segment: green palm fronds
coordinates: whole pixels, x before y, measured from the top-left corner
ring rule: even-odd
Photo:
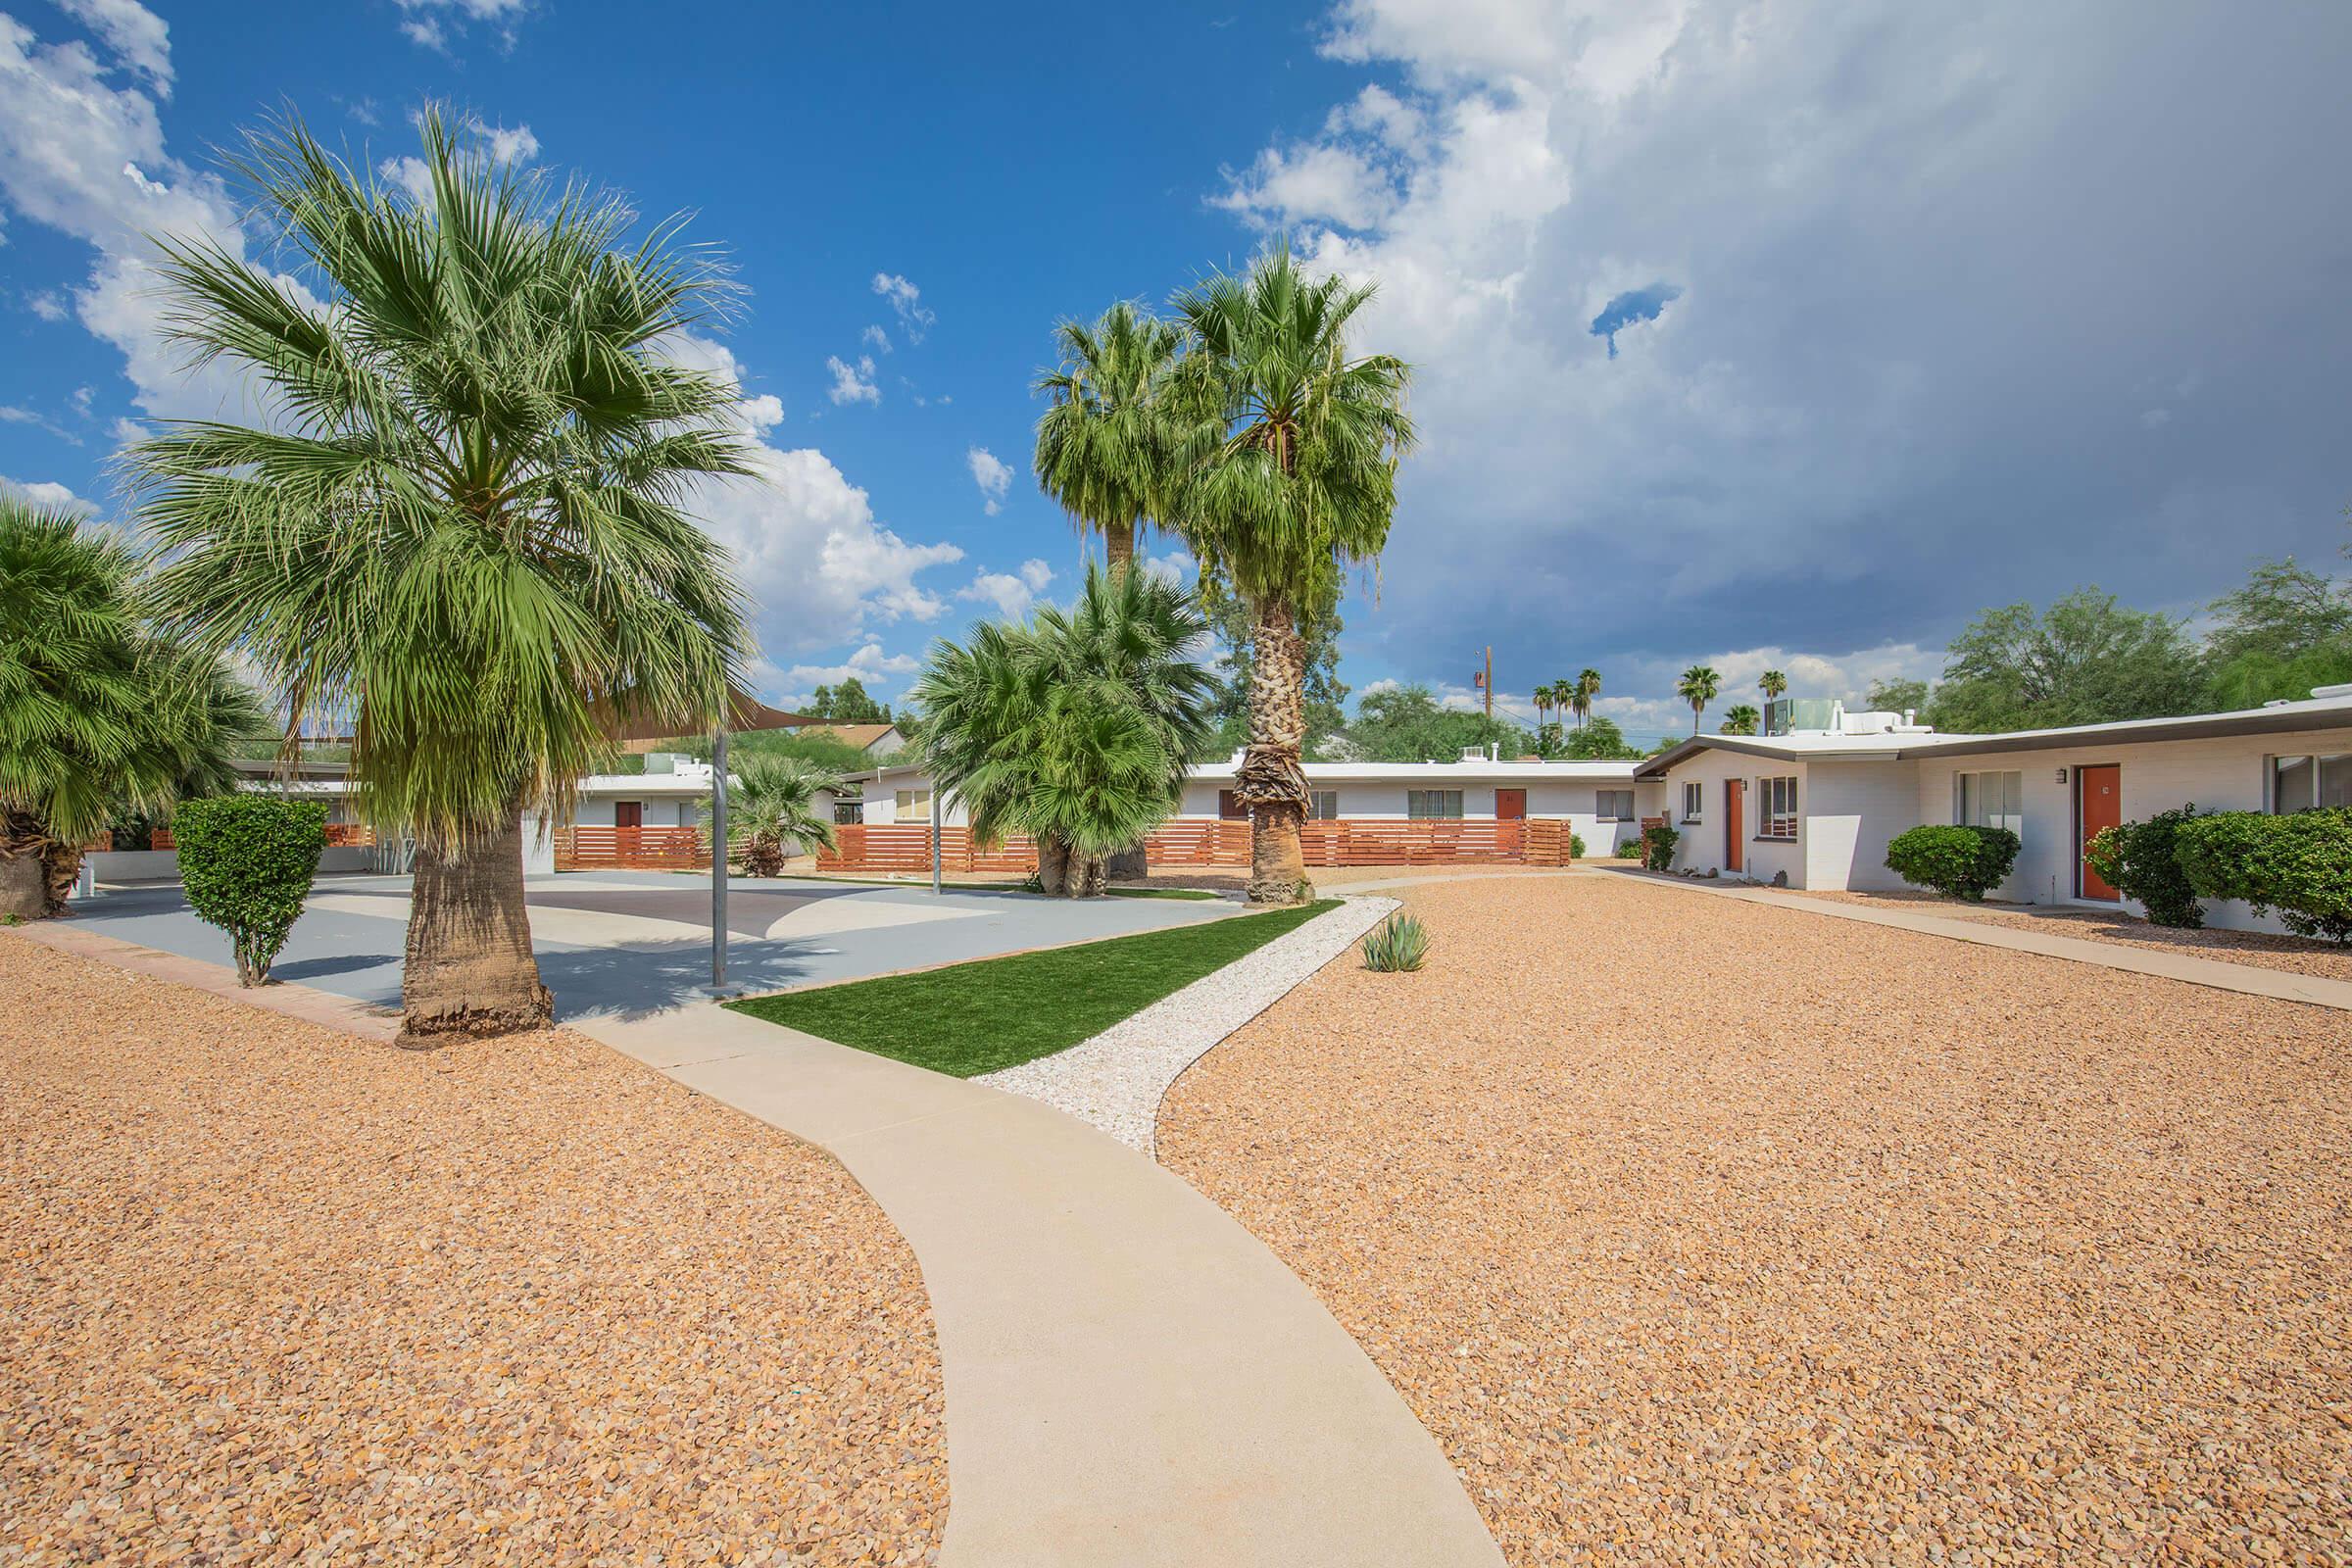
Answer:
[[[1106,557],[1115,570],[1133,558],[1138,524],[1147,517],[1164,517],[1182,439],[1170,408],[1169,387],[1183,338],[1178,329],[1122,301],[1090,327],[1074,321],[1061,323],[1054,335],[1059,367],[1040,376],[1035,388],[1052,401],[1037,425],[1034,466],[1041,486],[1081,527],[1103,535]]]

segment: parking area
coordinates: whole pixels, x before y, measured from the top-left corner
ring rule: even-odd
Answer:
[[[728,982],[752,993],[839,981],[1226,917],[1240,907],[1228,902],[1119,898],[1075,902],[1014,892],[858,885],[810,880],[738,878],[730,882]],[[639,1016],[696,1000],[710,983],[710,888],[705,880],[655,871],[534,875],[526,886],[535,951],[562,1019],[600,1014]],[[410,894],[406,876],[322,876],[271,973],[275,976],[378,1005],[397,1006]],[[74,905],[74,923],[115,939],[217,963],[231,961],[227,936],[196,918],[176,883],[105,888]]]

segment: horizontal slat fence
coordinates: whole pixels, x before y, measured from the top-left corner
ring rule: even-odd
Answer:
[[[928,873],[932,862],[929,825],[919,824],[850,824],[836,827],[837,845],[832,851],[819,850],[816,862],[818,871],[869,871],[903,873]],[[998,872],[1027,876],[1038,867],[1034,842],[1024,836],[1013,835],[994,846],[976,846],[967,827],[948,826],[941,829],[941,862],[943,871],[961,873]]]
[[[596,869],[644,869],[674,870],[694,869],[709,865],[709,841],[697,827],[623,827],[580,825],[559,831],[557,838],[556,869],[562,871]]]
[[[1344,818],[1307,821],[1301,828],[1301,852],[1309,867],[1505,863],[1569,864],[1569,824],[1555,818],[1429,820]],[[925,874],[932,864],[928,824],[850,824],[837,828],[838,847],[817,856],[818,870]],[[1152,867],[1247,867],[1250,862],[1251,827],[1247,820],[1181,818],[1167,820],[1146,837],[1146,857]],[[941,866],[946,872],[1031,872],[1037,867],[1034,844],[1017,836],[992,849],[974,848],[967,828],[949,826],[941,829]]]

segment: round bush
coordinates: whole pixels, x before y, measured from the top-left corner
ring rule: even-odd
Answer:
[[[1679,831],[1661,822],[1647,825],[1642,832],[1643,860],[1646,868],[1654,872],[1663,872],[1670,869],[1675,851],[1681,836]]]
[[[2022,847],[2018,835],[2007,829],[1960,825],[1928,825],[1907,830],[1890,841],[1885,863],[1909,883],[1970,902],[1982,902],[1985,894],[2008,877]]]
[[[2339,945],[2352,944],[2352,808],[2335,808],[2276,815],[2251,812],[2222,812],[2187,820],[2176,830],[2175,855],[2193,891],[2203,898],[2244,900],[2260,914],[2275,906],[2288,929],[2298,935],[2324,938]]]
[[[2196,816],[2193,805],[2161,812],[2145,820],[2100,830],[2086,847],[2085,859],[2090,869],[2120,893],[2144,905],[2152,924],[2192,929],[2203,926],[2203,908],[2176,854],[2177,837],[2181,826]]]
[[[324,845],[325,808],[322,803],[250,793],[183,803],[173,819],[182,883],[195,913],[230,934],[241,985],[261,985],[303,908]]]

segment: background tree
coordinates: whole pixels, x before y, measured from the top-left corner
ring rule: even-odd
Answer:
[[[1588,667],[1581,671],[1575,682],[1569,705],[1580,728],[1585,725],[1593,704],[1602,689],[1602,677],[1596,669]]]
[[[1235,784],[1252,819],[1252,865],[1248,896],[1252,903],[1294,902],[1307,893],[1299,832],[1307,805],[1303,773],[1305,671],[1299,611],[1332,597],[1348,564],[1375,560],[1385,544],[1396,505],[1395,466],[1414,436],[1401,405],[1410,370],[1389,355],[1349,356],[1347,328],[1374,290],[1333,277],[1309,279],[1282,244],[1259,258],[1245,277],[1214,275],[1181,297],[1178,305],[1195,343],[1181,372],[1193,434],[1175,517],[1198,558],[1227,578],[1251,611],[1250,739]]]
[[[2255,708],[2269,701],[2306,699],[2314,687],[2352,681],[2352,578],[2333,578],[2301,566],[2292,559],[2257,564],[2244,585],[2211,603],[2217,623],[2207,638],[2205,706],[2216,710]]]
[[[1863,701],[1868,710],[1899,712],[1923,710],[1929,705],[1930,687],[1926,681],[1915,679],[1874,680]]]
[[[1466,749],[1499,748],[1503,756],[1522,756],[1531,748],[1531,736],[1525,728],[1500,718],[1489,718],[1481,710],[1446,708],[1428,686],[1415,684],[1389,688],[1367,694],[1358,701],[1356,714],[1346,730],[1351,760],[1367,761],[1448,761],[1459,758]]]
[[[1720,686],[1720,674],[1710,666],[1694,665],[1688,668],[1678,680],[1675,690],[1690,707],[1692,711],[1692,735],[1696,735],[1704,709],[1717,696]]]
[[[1727,735],[1752,736],[1756,734],[1761,717],[1759,710],[1752,705],[1739,704],[1726,710],[1720,732]]]
[[[1538,717],[1538,738],[1548,728],[1548,714],[1551,710],[1552,687],[1547,683],[1537,685],[1531,696]]]
[[[843,723],[868,724],[891,722],[891,710],[871,697],[858,676],[847,676],[838,686],[818,686],[812,694],[808,716]]]
[[[1168,408],[1167,385],[1184,341],[1178,329],[1122,301],[1112,306],[1092,327],[1068,320],[1054,331],[1059,368],[1043,374],[1035,385],[1051,402],[1036,430],[1034,466],[1042,490],[1057,502],[1081,529],[1102,535],[1107,563],[1114,572],[1125,570],[1135,555],[1141,525],[1161,510],[1178,456],[1181,435]]]
[[[973,834],[985,842],[1024,832],[1038,841],[1040,883],[1052,895],[1094,896],[1103,891],[1105,858],[1142,837],[1180,805],[1186,760],[1207,728],[1213,682],[1193,656],[1206,624],[1189,596],[1154,574],[1091,567],[1073,612],[1043,607],[1027,623],[996,622],[975,626],[968,644],[938,646],[912,696],[926,718],[920,748],[936,785],[962,801]]]
[[[1943,680],[1930,700],[1928,721],[1945,731],[1994,732],[2171,715],[2198,710],[2204,683],[2202,662],[2179,617],[2121,608],[2115,597],[2087,587],[2058,599],[2039,616],[2025,603],[1987,611],[1950,643]]]
[[[228,760],[265,722],[259,705],[218,658],[176,649],[153,634],[135,612],[132,554],[114,530],[0,493],[0,914],[31,919],[62,914],[82,863],[83,848],[122,810],[161,816],[178,800],[227,791],[237,778]]]
[[[812,846],[830,850],[838,843],[835,827],[822,798],[844,788],[841,777],[798,758],[755,755],[744,759],[729,759],[737,783],[728,793],[730,849],[740,843],[740,858],[747,874],[760,877],[780,876],[787,859]],[[706,824],[711,811],[705,807]]]
[[[1758,686],[1767,703],[1777,700],[1786,695],[1788,683],[1785,673],[1777,669],[1766,669],[1759,678]]]
[[[413,832],[416,846],[403,988],[405,1043],[540,1026],[552,1013],[530,946],[521,863],[523,812],[542,806],[560,812],[620,726],[658,718],[689,733],[713,721],[746,658],[747,637],[724,556],[684,509],[699,481],[747,471],[731,384],[671,363],[655,346],[701,327],[725,294],[715,259],[705,249],[672,250],[674,223],[632,241],[633,213],[618,199],[496,164],[429,109],[420,120],[425,194],[345,164],[296,124],[249,137],[236,163],[305,292],[204,236],[160,239],[167,332],[195,361],[238,365],[283,416],[268,427],[182,420],[130,450],[150,531],[166,558],[154,595],[173,634],[211,650],[242,649],[291,710],[356,713],[351,768],[361,808],[371,822]]]

